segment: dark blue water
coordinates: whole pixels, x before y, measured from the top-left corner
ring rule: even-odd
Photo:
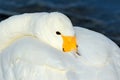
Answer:
[[[72,21],[74,25],[76,25],[91,29],[92,30],[98,31],[98,32],[102,33],[110,38],[114,41],[120,46],[120,0],[0,0],[0,20],[2,20],[12,15],[24,13],[29,12],[41,12],[45,11],[49,12],[54,11],[58,11],[63,13],[67,15]]]

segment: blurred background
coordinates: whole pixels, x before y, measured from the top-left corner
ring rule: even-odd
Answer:
[[[65,14],[70,18],[73,23],[73,25],[75,25],[87,28],[98,32],[102,33],[107,36],[115,42],[120,46],[120,0],[0,0],[0,21],[5,19],[13,15],[24,13],[39,12],[46,12],[57,11],[61,12]]]

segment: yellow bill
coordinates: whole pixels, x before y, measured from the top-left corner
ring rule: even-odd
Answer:
[[[62,48],[63,46],[63,51],[65,52],[74,51],[72,50],[77,51],[77,46],[76,37],[74,36],[63,36],[62,34],[63,43]]]

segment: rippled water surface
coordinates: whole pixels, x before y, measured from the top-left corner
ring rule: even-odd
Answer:
[[[45,11],[49,12],[54,11],[58,11],[63,13],[67,15],[72,21],[74,25],[76,25],[88,28],[92,30],[98,31],[98,32],[102,33],[110,38],[114,41],[120,46],[120,0],[0,0],[0,20],[2,20],[12,15],[24,13],[29,12],[41,12]]]

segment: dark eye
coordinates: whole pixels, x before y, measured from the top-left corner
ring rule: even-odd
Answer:
[[[58,35],[60,35],[62,34],[58,31],[56,31],[57,36]]]

